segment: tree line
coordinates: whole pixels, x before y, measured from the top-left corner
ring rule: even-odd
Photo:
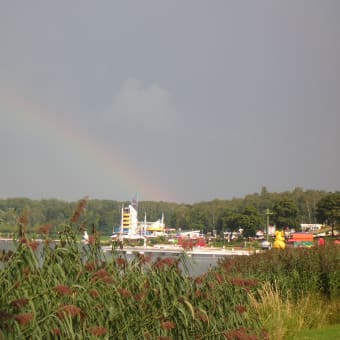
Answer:
[[[145,213],[148,221],[154,221],[160,218],[163,213],[167,227],[185,230],[199,230],[204,233],[213,232],[219,234],[225,231],[235,231],[242,227],[246,236],[254,236],[256,231],[265,228],[268,210],[270,224],[274,224],[280,229],[287,227],[299,229],[301,223],[326,223],[337,229],[340,223],[340,192],[329,192],[314,190],[304,190],[300,188],[284,192],[269,192],[264,186],[259,193],[250,194],[242,198],[235,198],[228,200],[217,199],[210,201],[187,204],[168,202],[142,201],[138,202],[138,212],[139,220],[143,220]],[[77,202],[70,202],[54,199],[33,200],[26,198],[11,198],[7,199],[0,199],[0,232],[13,232],[19,216],[26,215],[28,229],[33,231],[46,224],[56,226],[69,222],[77,206]],[[124,201],[89,199],[87,202],[86,211],[81,218],[84,227],[96,226],[97,230],[103,234],[110,235],[114,227],[120,225],[122,206],[130,203]]]

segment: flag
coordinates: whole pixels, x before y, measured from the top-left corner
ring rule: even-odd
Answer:
[[[131,204],[137,211],[138,209],[138,203],[137,192],[132,199]]]

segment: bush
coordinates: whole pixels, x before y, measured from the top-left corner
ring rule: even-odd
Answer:
[[[221,269],[233,275],[237,274],[256,278],[262,281],[267,281],[272,284],[276,283],[283,294],[291,294],[295,299],[306,293],[322,294],[325,298],[340,299],[340,246],[330,244],[324,247],[300,248],[287,248],[283,250],[274,249],[261,253],[255,254],[249,257],[245,257],[241,256],[232,258],[226,258],[219,263]]]

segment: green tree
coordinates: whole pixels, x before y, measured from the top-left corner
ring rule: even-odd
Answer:
[[[244,230],[243,233],[244,237],[253,237],[256,235],[256,231],[260,228],[263,223],[263,218],[259,213],[257,209],[253,206],[248,206],[244,209],[243,214],[243,221],[242,225]]]
[[[195,207],[191,209],[190,217],[191,227],[192,228],[195,230],[206,231],[208,222],[207,221],[207,217],[203,209],[198,207]]]
[[[322,198],[317,204],[316,214],[318,221],[322,223],[326,223],[332,227],[332,236],[334,236],[334,228],[339,229],[340,221],[340,192],[334,192],[336,193],[331,193]]]
[[[280,199],[274,203],[272,210],[274,214],[273,215],[273,220],[279,230],[287,226],[296,228],[299,227],[298,220],[298,208],[296,203],[292,200],[288,198],[282,198]]]
[[[228,232],[233,232],[237,231],[242,227],[241,222],[242,224],[242,215],[238,213],[234,213],[227,216],[225,216],[222,222],[223,224],[223,230],[230,231]]]
[[[228,215],[223,216],[221,220],[223,229],[230,232],[234,232],[240,230],[238,229],[243,229],[243,237],[255,237],[256,231],[260,226],[262,222],[262,218],[259,214],[257,209],[252,206],[248,206],[240,213],[231,213]]]
[[[190,224],[190,206],[188,205],[180,205],[178,209],[175,211],[174,218],[174,226],[177,228],[181,228],[182,230],[187,229],[189,228]]]

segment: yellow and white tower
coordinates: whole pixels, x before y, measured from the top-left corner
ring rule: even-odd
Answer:
[[[137,233],[138,220],[137,219],[137,211],[130,203],[130,205],[126,207],[122,207],[122,211],[121,230],[121,234],[134,235]]]

